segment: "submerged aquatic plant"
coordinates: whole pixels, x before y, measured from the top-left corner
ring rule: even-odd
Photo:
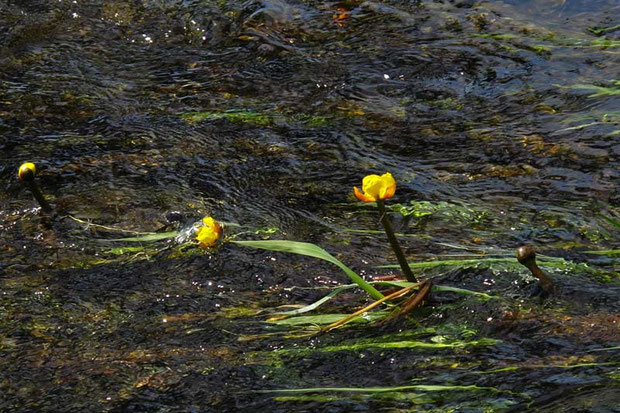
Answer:
[[[336,265],[344,271],[354,283],[369,294],[373,299],[378,300],[382,299],[383,295],[370,284],[339,260],[317,245],[309,243],[285,240],[258,240],[254,241],[233,241],[235,244],[250,247],[280,252],[286,252],[318,258]]]
[[[401,284],[394,283],[390,286],[399,287],[399,291],[385,296],[380,292],[369,282],[364,279],[339,260],[315,244],[286,240],[238,240],[232,239],[244,232],[228,237],[227,241],[243,246],[281,252],[286,252],[318,258],[336,265],[354,282],[353,286],[357,286],[366,292],[375,301],[358,312],[339,318],[321,331],[330,330],[358,318],[362,314],[390,301],[392,302],[418,290],[408,298],[401,301],[399,311],[394,312],[387,320],[404,315],[422,304],[432,288],[430,282],[418,283],[413,275],[396,239],[385,209],[384,200],[395,196],[396,182],[389,172],[381,176],[375,175],[370,175],[364,178],[361,192],[358,188],[354,189],[356,197],[365,202],[375,202],[379,210],[381,221],[387,234],[388,239],[398,258],[404,273],[408,281]],[[116,239],[110,241],[147,242],[175,238],[178,243],[183,244],[196,241],[201,248],[209,248],[214,246],[222,239],[223,231],[223,226],[212,217],[208,216],[203,218],[201,223],[196,223],[187,229],[160,234],[150,233],[135,237]],[[291,312],[279,313],[279,321],[283,318],[313,310],[336,295],[349,286],[343,286],[317,302]],[[384,318],[391,313],[387,311],[379,317]]]
[[[291,253],[313,257],[335,264],[355,283],[339,286],[324,297],[309,305],[299,306],[294,310],[272,313],[275,317],[268,318],[268,322],[293,326],[311,323],[316,325],[328,324],[322,328],[314,329],[312,334],[327,331],[350,322],[379,320],[383,323],[402,317],[423,304],[430,293],[449,292],[475,296],[481,300],[496,298],[486,294],[447,286],[433,286],[431,281],[418,282],[411,272],[411,268],[425,268],[443,265],[466,265],[492,262],[507,263],[519,262],[531,270],[534,276],[539,279],[544,290],[548,293],[555,291],[553,282],[536,266],[534,250],[528,247],[522,247],[518,250],[517,258],[497,258],[435,261],[416,263],[409,265],[397,241],[386,211],[385,200],[392,198],[396,190],[396,182],[393,176],[387,172],[382,175],[369,175],[364,177],[361,190],[354,186],[354,196],[363,202],[376,204],[386,234],[407,280],[385,281],[367,281],[342,262],[320,247],[310,243],[287,240],[238,240],[244,234],[266,234],[264,229],[237,232],[224,239],[223,234],[223,224],[208,216],[187,228],[163,233],[141,233],[90,223],[68,215],[66,217],[85,225],[112,231],[131,232],[136,236],[132,237],[101,240],[105,242],[136,242],[145,243],[174,238],[180,246],[175,253],[184,253],[183,246],[198,246],[202,248],[211,248],[223,240],[237,245],[274,251]],[[302,314],[314,310],[345,290],[358,287],[365,291],[374,301],[370,304],[349,315],[339,314],[323,314],[311,316],[299,316]],[[25,163],[19,168],[18,177],[24,182],[34,184],[35,166],[31,163]],[[110,253],[117,255],[128,253],[145,253],[145,246],[141,249],[131,248],[111,248]],[[376,286],[395,287],[399,290],[383,294]],[[369,312],[382,305],[388,305],[381,310]],[[226,223],[225,226],[241,226],[233,223]]]
[[[416,278],[413,274],[401,248],[397,240],[390,220],[387,215],[384,200],[394,196],[396,188],[396,183],[391,173],[387,172],[382,175],[369,175],[363,178],[362,185],[363,193],[356,187],[354,187],[354,194],[356,198],[363,202],[375,202],[379,211],[380,219],[386,233],[389,242],[396,256],[404,276],[410,282],[417,282]]]

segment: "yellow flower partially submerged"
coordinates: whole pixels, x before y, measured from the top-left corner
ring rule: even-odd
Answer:
[[[29,180],[33,179],[36,173],[36,169],[35,164],[30,162],[27,162],[22,164],[19,168],[18,173],[18,178],[23,181],[24,180]]]
[[[196,236],[196,240],[198,241],[200,246],[206,248],[215,245],[218,240],[222,234],[222,228],[220,224],[211,217],[205,217],[202,221],[204,225],[200,227]]]
[[[354,187],[354,194],[356,198],[363,202],[375,202],[378,200],[384,200],[393,197],[396,187],[396,183],[391,173],[388,172],[380,176],[378,175],[369,175],[363,178],[362,192],[356,187]]]

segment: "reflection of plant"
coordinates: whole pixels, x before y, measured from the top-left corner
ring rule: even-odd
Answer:
[[[464,203],[456,202],[451,203],[443,201],[436,202],[424,201],[417,201],[413,200],[406,204],[394,204],[389,207],[393,212],[397,212],[406,217],[421,218],[427,216],[436,216],[449,221],[459,224],[464,223],[472,225],[481,224],[490,216],[489,211],[480,210],[470,205]]]

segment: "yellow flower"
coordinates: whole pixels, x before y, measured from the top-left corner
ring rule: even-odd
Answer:
[[[363,182],[362,187],[363,193],[356,187],[354,187],[354,194],[359,201],[368,202],[375,202],[378,200],[384,200],[393,197],[396,189],[396,183],[391,173],[387,172],[381,176],[377,175],[369,175],[363,178]]]
[[[206,248],[215,245],[218,240],[222,234],[222,228],[220,224],[211,217],[206,217],[202,219],[203,225],[199,229],[196,238],[200,246]]]
[[[36,172],[36,168],[34,163],[28,162],[22,164],[19,168],[18,173],[18,178],[21,180],[30,180],[34,178]]]

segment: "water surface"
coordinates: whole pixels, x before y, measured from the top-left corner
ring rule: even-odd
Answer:
[[[399,410],[444,411],[562,411],[578,406],[586,411],[611,412],[618,404],[619,288],[617,258],[585,251],[618,249],[618,166],[619,146],[618,4],[610,0],[312,2],[308,1],[4,1],[0,1],[0,169],[4,184],[0,193],[0,295],[1,407],[7,411],[235,411],[242,410],[305,411]],[[228,243],[213,255],[192,248],[180,250],[165,241],[144,246],[100,241],[130,234],[41,216],[30,194],[16,181],[15,170],[24,160],[37,162],[39,183],[61,214],[126,231],[164,231],[186,226],[206,215],[245,226],[243,238],[266,237],[316,242],[368,278],[396,271],[376,267],[396,261],[380,233],[375,210],[355,202],[350,193],[365,174],[391,172],[398,182],[394,220],[409,261],[513,257],[515,247],[530,242],[545,256],[566,259],[566,266],[542,266],[560,286],[560,294],[546,299],[537,297],[532,277],[518,264],[440,266],[417,273],[438,283],[492,294],[502,299],[485,301],[448,293],[435,293],[423,311],[386,326],[363,324],[315,337],[285,338],[291,328],[265,323],[271,310],[285,304],[309,304],[348,279],[334,267],[312,259],[245,249]],[[367,298],[351,291],[318,313],[352,312]],[[259,393],[257,389],[360,388],[356,391]]]

